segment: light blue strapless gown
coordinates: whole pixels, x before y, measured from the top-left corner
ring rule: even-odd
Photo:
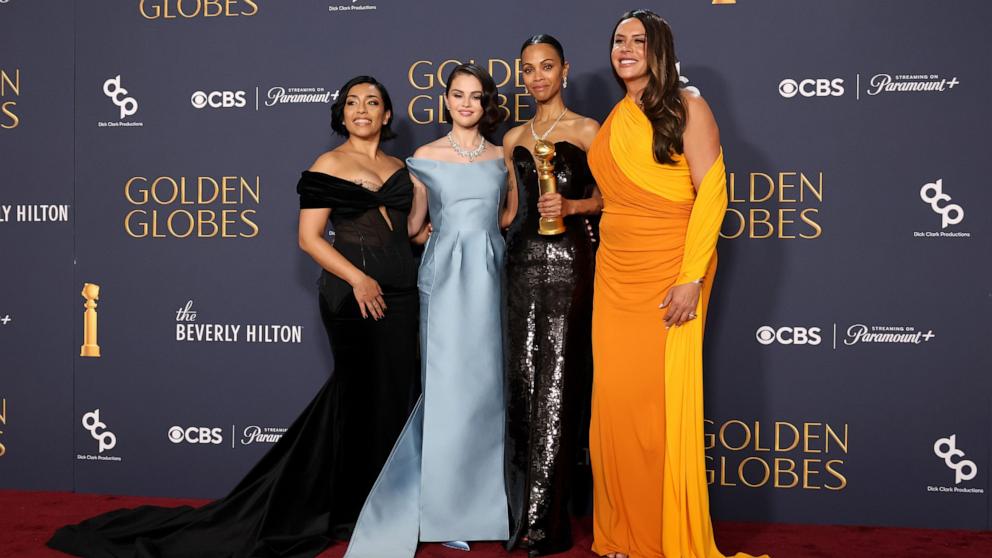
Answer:
[[[499,228],[499,215],[508,173],[501,158],[461,164],[408,157],[408,169],[426,185],[433,231],[425,250],[419,270],[421,357],[423,393],[366,501],[344,558],[412,558],[420,541],[505,540],[509,537],[507,504],[504,482],[504,436],[505,416],[501,315],[501,277],[505,245]]]

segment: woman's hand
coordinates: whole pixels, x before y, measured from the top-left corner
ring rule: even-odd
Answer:
[[[537,206],[540,214],[542,218],[552,218],[565,217],[572,214],[571,201],[565,198],[557,193],[547,193],[540,196]]]
[[[696,309],[698,305],[702,284],[693,282],[674,286],[670,289],[659,308],[668,310],[664,317],[665,325],[667,329],[673,325],[679,326],[690,320],[696,318]]]
[[[417,245],[424,245],[432,234],[432,225],[428,221],[415,236],[411,238],[412,242]]]
[[[355,297],[360,309],[363,318],[367,318],[370,314],[374,319],[378,320],[383,318],[386,305],[382,296],[382,291],[378,283],[374,279],[364,274],[352,284]]]

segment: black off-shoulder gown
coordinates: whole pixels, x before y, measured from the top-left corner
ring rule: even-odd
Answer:
[[[199,508],[146,506],[113,511],[58,530],[47,544],[52,548],[83,557],[144,558],[309,558],[317,555],[336,539],[348,537],[362,505],[420,393],[417,336],[419,304],[416,283],[416,265],[407,236],[406,221],[412,201],[412,183],[405,168],[392,175],[380,190],[373,192],[348,181],[321,173],[305,171],[297,186],[302,208],[330,208],[337,250],[381,284],[387,306],[384,320],[362,319],[350,285],[325,271],[319,278],[319,305],[335,359],[334,373],[284,435],[227,496]],[[378,208],[385,207],[392,229]]]

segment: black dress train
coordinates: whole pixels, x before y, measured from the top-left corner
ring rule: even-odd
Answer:
[[[531,556],[564,552],[572,546],[568,505],[575,484],[590,487],[588,466],[582,467],[588,442],[588,414],[592,375],[591,324],[594,259],[594,245],[582,216],[565,217],[566,233],[556,236],[539,236],[537,202],[540,195],[535,160],[527,149],[518,145],[512,154],[519,194],[517,215],[507,234],[506,266],[508,389],[507,461],[506,469],[512,527],[509,549],[525,540]],[[565,198],[579,199],[591,196],[594,180],[586,162],[586,153],[569,142],[558,142],[553,160],[559,193]]]
[[[419,304],[416,286],[416,266],[407,235],[406,222],[412,199],[412,183],[405,168],[396,171],[377,192],[325,174],[305,171],[297,187],[303,208],[332,208],[331,219],[335,233],[334,247],[381,285],[387,307],[384,320],[363,319],[349,284],[324,271],[320,279],[320,310],[335,360],[335,372],[284,435],[227,496],[199,508],[146,506],[113,511],[58,530],[47,544],[52,548],[84,557],[145,558],[309,558],[317,555],[336,539],[347,538],[373,484],[420,393],[417,336]],[[379,210],[385,206],[388,222]]]

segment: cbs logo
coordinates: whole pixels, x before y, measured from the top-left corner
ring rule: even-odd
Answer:
[[[820,79],[805,79],[801,80],[785,79],[780,82],[778,89],[781,96],[785,98],[791,98],[796,96],[797,94],[807,98],[812,97],[842,96],[844,94],[843,79],[839,78],[833,79],[818,78]]]
[[[787,345],[819,345],[822,341],[820,327],[793,327],[789,326],[777,328],[773,328],[769,326],[761,326],[756,333],[756,338],[759,343],[763,345],[769,345],[776,343]]]
[[[223,443],[222,428],[196,427],[183,428],[178,426],[172,426],[168,432],[168,437],[171,442],[176,444],[184,442],[195,444],[219,444]]]
[[[194,108],[201,109],[208,106],[212,108],[240,108],[246,106],[246,95],[245,91],[214,91],[209,93],[202,91],[195,91],[191,97],[191,103]]]

